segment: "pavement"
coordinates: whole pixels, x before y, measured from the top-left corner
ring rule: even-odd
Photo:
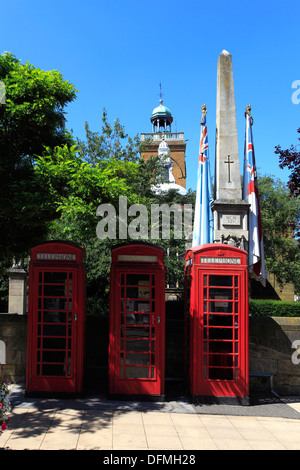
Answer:
[[[199,450],[300,450],[300,397],[277,397],[271,394],[256,394],[251,397],[250,405],[192,404],[185,395],[170,394],[164,402],[159,402],[111,400],[104,394],[87,393],[82,399],[26,398],[23,384],[15,384],[10,392],[11,412],[11,422],[6,430],[0,436],[0,450],[54,451],[96,450],[101,452],[102,463],[113,464],[127,463],[111,460],[120,458],[120,451],[130,451],[132,456],[148,454],[153,451],[153,456],[167,452],[191,459]],[[12,456],[8,452],[0,455]],[[158,463],[152,460],[149,464]]]

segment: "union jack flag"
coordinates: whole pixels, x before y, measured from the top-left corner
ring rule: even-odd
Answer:
[[[264,251],[259,197],[255,159],[252,132],[252,117],[246,112],[245,152],[244,159],[244,170],[243,199],[247,201],[250,205],[249,210],[249,261],[248,261],[250,272],[254,278],[260,281],[265,285],[266,274],[265,274]]]
[[[192,246],[197,246],[202,244],[213,243],[213,217],[211,208],[212,196],[212,190],[209,160],[209,151],[206,119],[206,115],[205,115],[201,122],[201,129],[200,142],[198,166],[197,186],[194,223]]]

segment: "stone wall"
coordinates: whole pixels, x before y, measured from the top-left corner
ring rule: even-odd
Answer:
[[[25,380],[26,374],[27,341],[27,316],[15,314],[0,314],[0,340],[1,344],[0,351],[0,376],[7,380],[9,383],[21,382]]]
[[[273,388],[280,395],[300,395],[300,364],[293,364],[292,355],[300,358],[300,349],[298,354],[293,344],[294,340],[300,342],[300,318],[262,317],[249,317],[249,366],[250,372],[264,372],[273,374]],[[25,381],[26,371],[27,337],[27,316],[12,314],[0,314],[0,375],[10,382],[16,382]],[[102,391],[107,386],[108,360],[108,320],[94,317],[87,317],[86,330],[86,371],[85,378],[87,387]],[[184,378],[184,340],[183,313],[178,302],[169,302],[166,311],[166,379],[172,379],[179,380]],[[262,379],[250,377],[250,386],[256,379],[255,388],[267,390],[269,384]],[[6,347],[3,351],[3,342]]]
[[[294,341],[300,341],[300,318],[274,317],[250,317],[249,326],[249,368],[250,372],[264,372],[273,374],[273,389],[280,395],[300,395],[300,364],[294,364],[292,360],[292,355],[300,357],[300,350],[299,355],[293,345]]]

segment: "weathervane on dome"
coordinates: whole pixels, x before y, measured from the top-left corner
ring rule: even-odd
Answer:
[[[163,102],[162,98],[163,96],[162,89],[162,85],[160,81],[159,85],[160,89],[159,97],[160,95],[160,102],[162,103]]]

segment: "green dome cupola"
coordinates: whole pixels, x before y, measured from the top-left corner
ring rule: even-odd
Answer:
[[[173,118],[171,112],[167,107],[163,105],[163,101],[161,98],[159,102],[161,104],[153,110],[152,114],[150,119],[152,124],[153,130],[153,132],[167,131],[167,126],[169,126],[169,130],[171,133],[171,124],[173,120]]]

